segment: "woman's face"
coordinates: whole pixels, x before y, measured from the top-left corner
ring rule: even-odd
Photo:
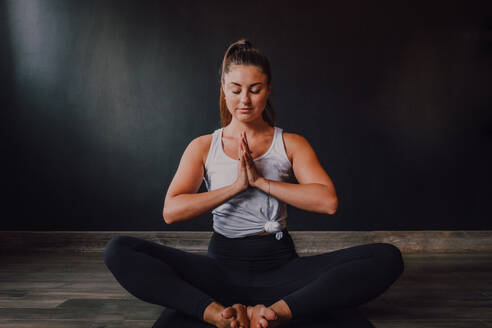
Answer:
[[[262,113],[266,106],[271,89],[271,85],[267,85],[267,77],[263,72],[261,68],[257,66],[247,65],[231,65],[228,73],[224,77],[224,82],[223,86],[224,90],[226,104],[229,111],[233,117],[242,122],[250,122],[258,119],[262,119]]]

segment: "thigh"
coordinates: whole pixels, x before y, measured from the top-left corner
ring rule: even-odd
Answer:
[[[108,244],[105,251],[106,255],[110,253],[115,255],[110,256],[124,256],[130,253],[129,260],[134,256],[148,256],[155,260],[159,261],[173,269],[181,278],[210,295],[213,296],[220,287],[226,276],[223,269],[216,260],[205,255],[185,251],[140,238],[129,236],[116,236]],[[133,265],[129,262],[128,265]]]
[[[378,248],[377,244],[364,244],[315,255],[295,258],[284,265],[271,271],[259,273],[255,275],[252,281],[252,286],[256,291],[257,298],[253,301],[260,301],[267,302],[270,300],[277,300],[308,284],[316,279],[323,273],[345,263],[373,257]]]

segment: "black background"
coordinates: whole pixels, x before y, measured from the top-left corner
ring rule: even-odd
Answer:
[[[219,66],[228,44],[245,36],[271,60],[273,76],[272,101],[277,113],[277,127],[306,136],[336,186],[340,202],[339,211],[333,216],[310,213],[289,206],[288,227],[292,230],[465,230],[492,229],[491,211],[492,123],[491,107],[492,65],[492,1],[235,1],[118,1],[13,0],[0,2],[0,46],[3,192],[1,230],[211,230],[211,213],[180,224],[166,225],[162,217],[163,199],[185,148],[190,141],[219,127]]]

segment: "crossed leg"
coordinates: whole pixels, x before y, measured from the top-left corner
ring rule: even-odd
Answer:
[[[384,243],[373,243],[355,246],[317,255],[297,258],[278,269],[278,272],[272,272],[277,277],[284,277],[283,281],[279,282],[282,288],[277,288],[283,295],[277,295],[286,302],[292,313],[292,318],[307,318],[314,313],[328,313],[333,310],[345,308],[354,308],[376,298],[389,288],[398,278],[404,270],[404,263],[400,250],[392,244]],[[288,277],[296,277],[295,280]]]
[[[296,258],[273,270],[259,273],[252,277],[251,283],[243,288],[235,290],[237,297],[250,296],[244,302],[252,304],[264,304],[268,305],[282,299],[287,305],[292,315],[292,319],[298,321],[309,320],[319,314],[327,315],[324,322],[322,317],[319,322],[326,324],[333,320],[330,316],[339,317],[357,307],[379,296],[395,282],[404,270],[403,258],[399,249],[392,244],[384,243],[374,243],[350,247],[317,255]]]
[[[357,246],[318,255],[296,258],[279,268],[254,276],[254,286],[243,286],[245,293],[253,297],[243,297],[244,304],[270,304],[282,298],[287,304],[293,315],[292,323],[313,321],[317,314],[328,314],[328,318],[320,318],[313,327],[329,327],[330,322],[344,320],[344,314],[348,313],[360,318],[364,317],[354,308],[380,295],[396,280],[403,270],[403,263],[399,250],[391,244],[377,243]],[[207,256],[184,251],[130,236],[118,236],[109,241],[105,251],[105,263],[121,285],[137,298],[175,310],[180,313],[174,313],[164,310],[156,325],[169,320],[186,322],[191,327],[212,326],[203,322],[203,314],[207,306],[214,301],[228,303],[231,299],[231,295],[242,297],[240,291],[226,288],[230,274],[215,260]],[[372,327],[366,319],[366,325],[360,327]],[[167,327],[173,327],[171,322]],[[253,293],[246,293],[252,289]],[[182,322],[180,327],[186,326]]]
[[[203,320],[203,312],[208,305],[215,300],[224,279],[223,273],[216,261],[206,256],[184,251],[143,239],[130,236],[116,236],[107,243],[104,253],[104,262],[120,284],[129,292],[136,297],[147,302],[175,309],[199,320]]]

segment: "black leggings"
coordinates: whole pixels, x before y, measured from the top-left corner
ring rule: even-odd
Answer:
[[[216,232],[211,237],[206,255],[188,252],[131,236],[116,236],[109,241],[105,249],[104,260],[106,265],[121,285],[134,296],[144,301],[165,306],[166,309],[153,327],[212,327],[203,321],[203,314],[206,307],[214,301],[226,306],[238,303],[249,305],[263,304],[268,306],[283,298],[292,312],[292,323],[306,323],[314,320],[312,327],[345,327],[340,321],[362,315],[354,308],[379,296],[391,286],[403,272],[404,266],[399,248],[387,243],[375,243],[356,246],[312,256],[299,257],[290,234],[286,228],[282,239],[277,240],[274,234],[263,236],[256,235],[238,238],[228,238]],[[339,325],[329,325],[330,315],[332,322],[339,321]],[[366,320],[367,324],[359,327],[374,327]]]

